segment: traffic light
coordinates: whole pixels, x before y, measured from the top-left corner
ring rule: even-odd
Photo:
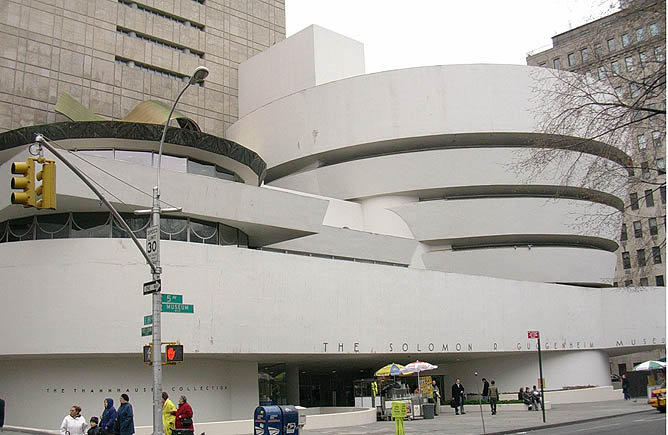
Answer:
[[[41,197],[36,200],[35,206],[38,208],[46,208],[54,210],[56,209],[56,168],[55,161],[41,159],[39,160],[42,164],[42,168],[41,171],[37,172],[36,177],[37,181],[42,181],[42,183],[36,187],[35,192],[36,197]]]
[[[183,345],[175,345],[169,344],[171,345],[166,345],[165,350],[165,364],[183,362]]]
[[[11,204],[22,204],[26,207],[35,207],[35,159],[33,158],[29,158],[24,162],[13,162],[11,168],[12,174],[19,175],[23,175],[20,177],[13,177],[11,180],[11,189],[22,189],[22,192],[12,192],[11,197]]]
[[[143,348],[143,360],[144,364],[152,365],[152,344],[148,345],[144,345]]]

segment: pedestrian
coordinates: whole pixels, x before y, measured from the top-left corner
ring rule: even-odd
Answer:
[[[434,411],[435,415],[438,415],[440,410],[440,397],[441,397],[439,388],[435,380],[433,380],[432,383],[432,399],[434,403]]]
[[[101,433],[100,431],[101,429],[97,422],[99,422],[98,417],[94,416],[93,415],[90,419],[89,426],[90,427],[87,432],[87,435],[100,435]]]
[[[518,394],[518,399],[519,401],[523,401],[524,397],[524,391],[522,387],[520,387]]]
[[[177,429],[193,429],[193,411],[191,407],[187,402],[187,397],[182,395],[179,399],[178,404],[178,410],[172,412],[172,414],[176,416],[175,427]]]
[[[534,405],[534,400],[533,395],[530,390],[528,386],[524,388],[523,397],[523,401],[527,406],[529,411],[533,409]]]
[[[488,397],[490,405],[492,415],[496,415],[497,411],[497,403],[499,399],[499,393],[498,389],[495,384],[495,380],[491,380],[491,385],[489,388],[488,393]]]
[[[540,393],[537,389],[536,385],[533,386],[532,395],[534,399],[535,409],[537,412],[539,409],[538,410],[539,404],[542,409],[543,407],[543,403],[542,405]]]
[[[100,425],[100,432],[103,434],[114,434],[114,423],[117,417],[117,412],[114,406],[114,401],[110,398],[106,398],[104,401],[104,409],[101,418]]]
[[[627,378],[625,374],[623,374],[622,377],[622,387],[624,398],[624,400],[629,400],[631,396],[629,392],[630,382]]]
[[[482,396],[484,401],[488,401],[489,399],[489,389],[490,385],[488,381],[484,378],[482,378],[483,386]]]
[[[456,379],[456,383],[452,385],[451,391],[455,406],[455,411],[456,415],[459,415],[458,407],[460,408],[462,416],[465,413],[464,408],[465,392],[464,388],[460,381],[460,379]]]
[[[175,427],[175,423],[176,417],[171,413],[177,410],[176,406],[173,403],[166,392],[162,392],[163,405],[162,406],[162,417],[164,433],[167,435],[171,435],[172,431]]]
[[[114,426],[114,433],[117,435],[131,435],[135,433],[134,422],[134,418],[132,405],[129,402],[129,396],[124,392],[120,397],[120,405],[117,411],[117,417]]]
[[[69,415],[65,416],[62,422],[60,430],[61,435],[85,435],[88,425],[85,419],[81,414],[81,409],[78,405],[73,405],[69,411]]]

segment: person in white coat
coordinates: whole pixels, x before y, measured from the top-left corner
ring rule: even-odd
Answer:
[[[65,416],[61,425],[60,431],[61,435],[85,435],[88,427],[88,424],[85,419],[81,414],[81,409],[79,406],[73,405],[69,411],[69,415]]]

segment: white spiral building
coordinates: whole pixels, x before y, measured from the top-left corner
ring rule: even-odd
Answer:
[[[193,314],[162,314],[162,340],[183,343],[186,363],[164,369],[164,388],[173,397],[184,393],[195,410],[195,423],[251,418],[271,367],[283,366],[278,398],[293,404],[352,405],[352,381],[390,362],[406,363],[419,358],[440,366],[432,375],[447,386],[460,377],[465,385],[475,384],[474,370],[495,381],[503,393],[537,383],[536,342],[527,338],[527,330],[540,330],[546,386],[551,392],[574,386],[598,387],[586,400],[618,398],[610,384],[608,356],[665,347],[665,288],[648,287],[639,292],[607,287],[614,276],[616,235],[579,228],[582,213],[605,213],[623,206],[614,189],[598,191],[559,185],[559,166],[528,182],[510,168],[520,149],[565,142],[538,133],[533,90],[545,81],[539,68],[501,65],[436,66],[364,75],[362,44],[312,26],[240,65],[240,120],[230,128],[228,141],[205,134],[169,129],[161,178],[162,201],[184,208],[179,215],[163,216],[161,252],[163,292],[183,295],[183,302],[195,306]],[[0,184],[0,268],[3,279],[0,309],[0,395],[9,403],[6,424],[55,428],[73,402],[82,406],[87,417],[101,413],[103,398],[130,394],[138,426],[151,424],[151,370],[141,363],[143,317],[150,313],[150,300],[141,294],[141,284],[152,279],[140,253],[82,182],[58,164],[58,211],[48,212],[11,205],[9,183]],[[40,125],[0,134],[1,171],[7,175],[12,161],[24,160],[36,132],[87,159],[77,163],[108,190],[138,236],[145,237],[147,222],[129,212],[148,207],[156,170],[151,169],[161,127],[105,122]],[[616,163],[628,158],[609,144],[591,144],[590,153],[610,155]]]

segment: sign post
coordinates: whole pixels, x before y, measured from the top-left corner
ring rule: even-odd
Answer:
[[[542,418],[544,423],[546,422],[545,410],[544,387],[544,381],[542,369],[542,361],[540,340],[539,331],[528,331],[528,339],[536,338],[537,340],[539,367],[540,384],[541,398]]]

